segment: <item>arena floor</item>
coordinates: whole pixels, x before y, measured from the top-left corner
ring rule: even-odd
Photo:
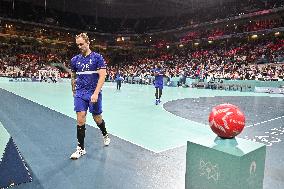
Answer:
[[[208,125],[208,116],[213,106],[223,103],[231,103],[239,106],[246,116],[246,127],[239,137],[267,144],[266,169],[264,183],[264,189],[284,189],[284,151],[281,145],[284,138],[284,96],[280,94],[271,94],[244,92],[187,88],[165,87],[163,93],[162,102],[159,106],[154,105],[154,90],[152,86],[124,84],[121,91],[117,91],[114,83],[106,83],[103,90],[103,114],[108,130],[111,135],[111,146],[103,147],[101,134],[89,114],[87,121],[87,132],[86,143],[87,155],[76,161],[71,161],[69,157],[76,147],[76,116],[73,110],[73,102],[70,83],[0,82],[0,120],[4,126],[13,138],[21,153],[28,165],[33,177],[33,182],[20,185],[15,188],[68,188],[72,189],[83,188],[115,189],[119,188],[128,189],[183,189],[185,184],[185,163],[186,143],[188,139],[213,134]]]

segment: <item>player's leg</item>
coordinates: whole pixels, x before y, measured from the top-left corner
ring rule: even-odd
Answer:
[[[70,158],[73,159],[77,159],[86,154],[85,145],[84,147],[85,132],[86,128],[85,127],[86,118],[86,114],[88,106],[88,102],[87,102],[81,98],[75,97],[74,100],[74,110],[76,111],[77,117],[77,139],[78,145],[75,152],[72,154]]]
[[[120,79],[119,82],[119,89],[120,91],[122,81]]]
[[[90,103],[89,105],[89,109],[90,113],[92,113],[93,118],[99,128],[100,129],[103,136],[103,141],[105,146],[108,146],[110,142],[110,137],[109,139],[108,133],[106,129],[105,122],[102,117],[102,94],[99,94],[98,99],[99,100],[95,103]]]
[[[155,104],[158,105],[159,101],[159,88],[157,87],[155,87],[156,90],[155,94],[156,100]]]
[[[86,117],[86,111],[80,111],[82,112],[77,112],[77,132],[78,146],[82,148],[83,150],[84,148],[84,143],[85,133],[86,127],[85,129]]]
[[[159,103],[162,101],[160,100],[162,95],[162,90],[164,89],[160,88],[159,89]]]

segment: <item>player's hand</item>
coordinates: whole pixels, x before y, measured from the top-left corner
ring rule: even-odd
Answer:
[[[98,94],[96,94],[94,93],[91,97],[91,101],[92,103],[96,103],[98,99]]]

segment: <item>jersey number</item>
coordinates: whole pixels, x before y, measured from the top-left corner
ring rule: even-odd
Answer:
[[[83,63],[82,67],[82,71],[88,71],[89,69],[89,65],[87,64],[84,65]]]

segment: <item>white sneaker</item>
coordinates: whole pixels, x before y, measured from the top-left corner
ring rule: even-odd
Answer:
[[[79,159],[80,157],[86,154],[86,150],[85,149],[83,150],[82,151],[81,147],[77,146],[76,150],[70,157],[70,159],[75,160]]]
[[[110,139],[107,133],[104,137],[103,135],[103,141],[105,146],[108,146],[110,143]]]

